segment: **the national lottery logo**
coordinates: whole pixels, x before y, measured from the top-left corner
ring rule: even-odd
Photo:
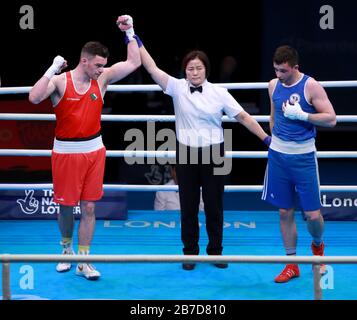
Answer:
[[[41,195],[37,194],[36,196],[34,190],[25,190],[25,197],[21,198],[16,201],[20,206],[22,212],[27,215],[35,215],[33,214],[42,215],[55,215],[59,213],[60,209],[60,205],[53,201],[53,189],[43,189],[43,194]],[[81,214],[80,207],[79,205],[73,207],[73,214]]]
[[[39,201],[33,196],[34,194],[34,190],[25,190],[25,198],[23,199],[18,199],[17,202],[20,206],[21,210],[26,214],[33,214],[37,212],[39,208]]]

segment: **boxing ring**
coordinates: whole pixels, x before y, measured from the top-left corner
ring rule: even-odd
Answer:
[[[0,260],[2,264],[2,285],[3,299],[11,299],[10,282],[10,263],[21,262],[47,262],[66,261],[77,262],[81,261],[111,263],[221,263],[237,263],[241,264],[250,263],[264,264],[268,263],[275,264],[291,263],[308,264],[313,265],[313,283],[314,299],[322,300],[321,277],[319,270],[319,264],[357,264],[357,256],[277,256],[261,255],[257,256],[249,255],[199,256],[187,256],[171,254],[165,255],[149,254],[91,255],[86,257],[74,256],[64,256],[56,254],[0,254]],[[129,150],[107,150],[107,157],[135,157],[158,158],[175,158],[175,151]],[[135,115],[102,115],[102,121],[123,122],[171,122],[175,120],[174,116]],[[113,190],[137,192],[148,191],[178,191],[178,186],[153,185],[104,184],[104,190]],[[56,116],[49,114],[0,113],[0,120],[25,120],[54,121]],[[51,156],[51,150],[1,149],[0,156],[47,157]],[[108,87],[108,92],[124,92],[131,91],[135,92],[156,91],[162,91],[158,85],[112,85]],[[38,184],[30,183],[22,184],[0,183],[0,190],[48,189],[53,187],[51,183],[42,183]],[[225,158],[267,158],[267,151],[226,151]],[[317,158],[357,158],[357,151],[317,151]],[[262,192],[263,185],[225,185],[225,192]],[[230,84],[219,84],[229,89],[267,89],[268,83],[232,83]],[[342,191],[357,192],[357,185],[321,185],[321,191],[329,192]],[[320,83],[325,87],[357,87],[357,81],[326,81]],[[28,93],[31,87],[20,87],[10,88],[0,88],[0,94],[13,94]],[[337,116],[337,122],[357,122],[357,116],[350,115]],[[269,116],[252,116],[259,122],[269,122]],[[224,116],[222,122],[237,122]]]

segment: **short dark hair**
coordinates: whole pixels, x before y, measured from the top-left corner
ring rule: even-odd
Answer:
[[[84,55],[88,55],[95,56],[97,55],[101,57],[106,58],[109,56],[109,52],[108,48],[99,42],[93,41],[89,41],[91,42],[87,42],[82,48],[81,53],[81,57]]]
[[[294,67],[294,66],[299,64],[299,57],[298,53],[295,49],[290,46],[286,45],[285,45],[278,47],[275,52],[273,58],[273,62],[279,65],[284,63],[288,63],[290,67]]]
[[[182,61],[182,69],[184,74],[188,63],[192,60],[196,59],[197,57],[200,61],[201,60],[205,67],[206,71],[206,79],[209,76],[211,67],[210,66],[210,62],[208,58],[207,54],[202,51],[198,50],[195,50],[191,51],[185,55]]]

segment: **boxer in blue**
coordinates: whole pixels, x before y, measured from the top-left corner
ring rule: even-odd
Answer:
[[[296,255],[297,239],[297,230],[294,215],[294,197],[297,192],[303,212],[306,216],[308,230],[312,237],[311,249],[314,255],[324,255],[324,245],[322,238],[324,227],[324,221],[320,211],[321,206],[320,197],[318,167],[317,163],[315,142],[316,132],[316,126],[331,127],[336,126],[336,115],[333,107],[324,89],[315,79],[299,71],[299,57],[297,51],[289,46],[281,46],[276,49],[273,58],[273,64],[277,78],[270,81],[268,87],[271,105],[270,122],[270,127],[272,134],[272,139],[268,154],[268,160],[264,183],[262,198],[280,209],[280,228],[285,249],[287,255]],[[280,274],[275,278],[275,282],[281,283],[286,282],[300,275],[298,264],[288,264]],[[320,272],[324,272],[324,265]]]

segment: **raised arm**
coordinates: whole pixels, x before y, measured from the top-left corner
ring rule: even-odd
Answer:
[[[58,56],[54,58],[53,63],[50,67],[45,73],[35,84],[31,89],[29,93],[29,101],[34,104],[38,104],[49,97],[49,96],[55,92],[56,88],[56,81],[59,76],[55,76],[55,74],[60,73],[62,69],[67,68],[67,62],[62,56]]]
[[[103,75],[102,81],[103,79],[106,85],[114,83],[122,79],[137,69],[141,64],[139,49],[134,37],[133,19],[128,15],[123,15],[118,17],[117,24],[120,30],[126,33],[127,45],[127,60],[123,61],[117,63],[108,68],[105,68],[102,77]]]
[[[151,76],[154,81],[161,87],[163,91],[165,91],[168,83],[169,75],[165,72],[158,68],[155,62],[144,46],[145,45],[141,45],[140,48],[140,54],[142,63],[145,68]]]

